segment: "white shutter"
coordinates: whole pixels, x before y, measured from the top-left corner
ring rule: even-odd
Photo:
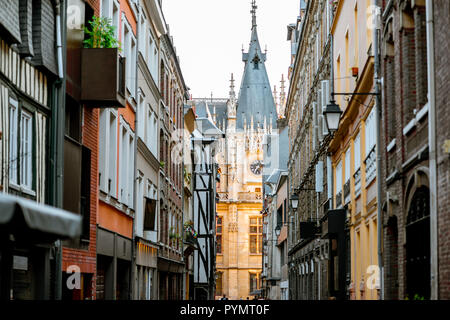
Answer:
[[[328,199],[331,199],[332,197],[332,176],[333,178],[332,171],[332,166],[331,157],[329,156],[327,156],[327,183],[328,195]]]
[[[350,171],[351,151],[349,147],[345,155],[345,181],[343,182],[347,183],[350,179]]]
[[[355,151],[354,149],[355,164],[354,169],[355,172],[359,170],[361,161],[360,162],[361,157],[360,142],[360,135],[359,133],[355,139],[354,144]]]
[[[342,191],[342,159],[338,164],[336,168],[336,194],[337,194]]]
[[[318,146],[317,139],[318,141],[318,135],[317,116],[317,104],[314,102],[313,101],[312,108],[312,119],[313,139],[312,147],[314,151],[315,151]]]
[[[107,127],[108,123],[107,116],[109,113],[108,109],[100,109],[100,115],[99,126],[100,124],[99,133],[99,172],[100,176],[99,187],[101,191],[107,192],[107,172],[105,166],[107,163],[106,159],[107,149],[107,143],[108,139],[107,134]]]
[[[328,80],[324,80],[322,81],[321,82],[321,92],[322,96],[321,100],[322,106],[322,111],[323,113],[326,107],[330,102],[330,81]]]
[[[316,187],[316,192],[321,193],[323,192],[323,161],[319,161],[316,165],[316,175],[315,173],[316,181],[315,185]]]
[[[323,136],[327,136],[329,133],[325,118],[323,115],[320,115],[321,121],[322,130],[322,134]]]

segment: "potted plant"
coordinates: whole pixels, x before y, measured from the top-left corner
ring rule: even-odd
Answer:
[[[84,28],[86,38],[83,42],[84,47],[81,52],[81,99],[85,104],[94,106],[119,107],[126,107],[125,92],[125,58],[119,56],[120,49],[120,45],[115,36],[115,28],[111,23],[110,19],[98,17],[94,16],[92,20],[88,22],[89,26]]]

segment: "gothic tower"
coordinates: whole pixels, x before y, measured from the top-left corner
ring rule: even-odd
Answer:
[[[262,208],[262,176],[263,140],[264,134],[271,132],[277,125],[277,111],[265,65],[266,59],[266,52],[262,52],[258,38],[256,19],[256,2],[252,0],[252,17],[251,38],[248,52],[242,52],[242,59],[245,65],[238,97],[236,98],[235,88],[233,75],[231,76],[229,96],[225,106],[220,107],[216,104],[215,110],[216,118],[226,124],[224,129],[226,136],[221,143],[221,151],[217,158],[220,168],[221,175],[218,187],[219,201],[217,205],[217,228],[216,232],[218,245],[216,261],[217,277],[217,294],[226,294],[231,299],[239,299],[254,296],[260,288],[259,281],[262,269],[262,216],[260,212]]]

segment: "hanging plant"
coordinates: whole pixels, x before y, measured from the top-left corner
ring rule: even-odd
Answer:
[[[83,41],[84,48],[115,48],[119,47],[120,51],[120,44],[117,40],[115,36],[116,27],[111,24],[111,19],[106,18],[102,17],[93,16],[92,20],[88,22],[89,28],[84,26],[84,31],[88,38]]]

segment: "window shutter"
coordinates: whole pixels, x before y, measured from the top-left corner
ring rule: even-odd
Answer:
[[[323,192],[323,161],[319,161],[316,165],[316,175],[315,173],[316,178],[316,182],[315,184],[316,188],[316,192],[321,193]]]

